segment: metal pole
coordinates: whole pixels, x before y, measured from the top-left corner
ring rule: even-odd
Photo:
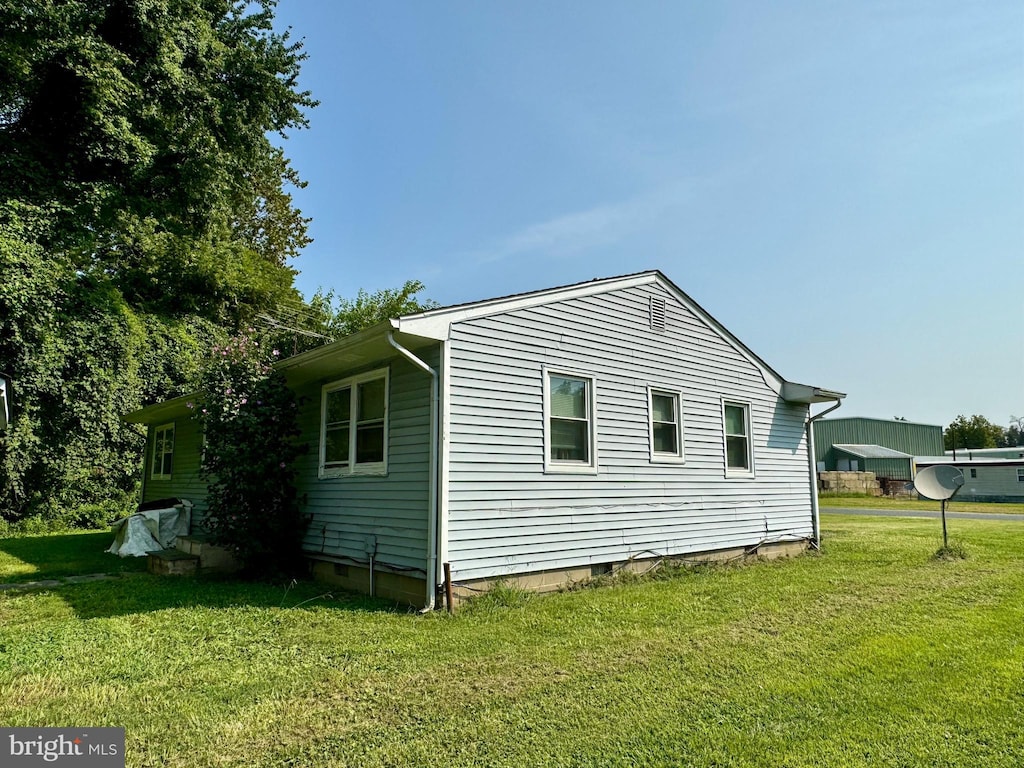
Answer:
[[[943,534],[943,547],[948,549],[948,543],[946,519],[946,506],[947,500],[943,499],[941,502],[941,511]]]
[[[446,562],[443,565],[445,582],[446,600],[446,605],[448,613],[450,614],[454,612],[452,583],[451,578],[451,568],[450,563]]]

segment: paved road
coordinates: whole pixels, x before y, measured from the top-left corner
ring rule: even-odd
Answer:
[[[917,517],[938,519],[941,515],[940,511],[902,510],[888,510],[860,508],[846,508],[821,506],[819,511],[823,514],[828,513],[856,515],[895,517]],[[946,516],[950,519],[998,520],[1020,522],[1024,523],[1024,514],[988,513],[975,513],[947,511]]]

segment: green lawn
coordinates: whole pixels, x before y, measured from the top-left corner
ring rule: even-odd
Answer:
[[[889,510],[914,510],[939,512],[941,502],[906,498],[874,497],[862,495],[832,495],[820,494],[819,499],[820,507],[863,508]],[[1012,514],[1024,514],[1024,503],[992,503],[963,501],[954,497],[947,505],[947,511],[958,512],[970,512]]]
[[[66,533],[45,535],[30,535],[7,538],[0,538],[0,583],[15,583],[64,577],[71,575],[144,571],[146,567],[146,558],[122,558],[104,551],[112,543],[114,536],[111,531],[78,531]]]
[[[957,529],[967,560],[935,560],[941,534],[932,520],[857,518],[824,514],[824,553],[739,567],[697,569],[663,578],[544,597],[504,592],[456,615],[410,616],[368,599],[323,596],[315,584],[284,588],[212,581],[178,581],[143,575],[46,591],[0,594],[0,723],[10,726],[126,726],[129,766],[280,766],[539,765],[863,766],[1021,766],[1024,755],[1024,524],[976,520]]]

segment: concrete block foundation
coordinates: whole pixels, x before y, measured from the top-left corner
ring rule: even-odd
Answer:
[[[795,556],[805,552],[809,544],[807,540],[765,543],[752,552],[745,546],[667,558],[652,558],[636,559],[615,563],[604,563],[575,568],[541,571],[498,578],[490,578],[464,581],[454,577],[453,600],[455,607],[471,597],[487,591],[499,583],[525,590],[543,593],[550,592],[608,574],[622,572],[642,574],[657,566],[660,562],[695,565],[732,562],[752,557],[762,557],[772,559]]]
[[[395,601],[401,604],[419,608],[426,604],[426,584],[424,578],[375,569],[374,576],[374,596]],[[347,591],[370,594],[370,572],[368,566],[321,560],[311,560],[311,572],[314,579],[319,582],[340,587]]]
[[[806,551],[809,543],[806,539],[764,544],[751,551],[750,547],[738,547],[668,558],[648,558],[563,569],[547,570],[501,577],[470,580],[460,580],[457,575],[457,564],[453,564],[453,603],[456,608],[470,598],[487,591],[500,583],[521,589],[543,593],[551,592],[602,576],[622,571],[643,574],[661,562],[696,565],[737,561],[753,557],[776,558],[796,556]],[[425,579],[420,576],[400,574],[378,569],[374,574],[374,596],[419,609],[425,605]],[[370,575],[368,566],[318,559],[310,559],[311,576],[318,582],[339,587],[347,591],[368,594],[370,590]],[[443,586],[439,591],[437,607],[443,607]]]

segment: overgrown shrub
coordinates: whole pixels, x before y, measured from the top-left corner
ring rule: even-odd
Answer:
[[[290,575],[300,571],[303,561],[301,545],[306,524],[295,484],[295,461],[307,448],[298,442],[297,401],[281,373],[274,371],[255,338],[242,334],[225,345],[213,348],[213,358],[202,378],[202,400],[192,404],[194,415],[200,421],[205,440],[201,472],[208,484],[206,528],[215,543],[231,549],[242,562],[245,575],[254,576]]]
[[[61,254],[52,254],[36,242],[38,229],[45,228],[46,212],[8,202],[0,204],[0,368],[14,379],[14,419],[0,435],[0,518],[14,525],[31,517],[55,530],[106,525],[108,517],[121,517],[137,498],[145,436],[139,425],[125,423],[121,417],[144,404],[179,395],[193,388],[200,363],[215,340],[228,337],[216,324],[198,317],[169,318],[139,313],[128,304],[107,276],[83,273]]]

